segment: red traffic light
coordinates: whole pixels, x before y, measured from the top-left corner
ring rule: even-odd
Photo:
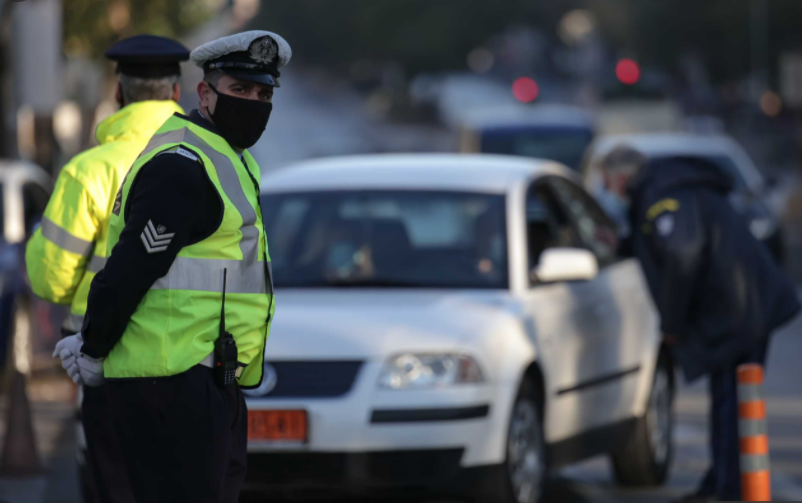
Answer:
[[[520,77],[514,81],[512,88],[513,94],[516,99],[522,102],[529,103],[535,101],[539,95],[540,91],[537,82],[533,79],[529,77]]]
[[[616,75],[620,82],[626,85],[633,85],[640,81],[641,75],[641,70],[639,64],[632,59],[624,58],[619,61],[616,66]]]

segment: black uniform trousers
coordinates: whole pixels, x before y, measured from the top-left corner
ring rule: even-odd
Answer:
[[[766,340],[733,365],[716,371],[710,374],[709,379],[710,396],[711,398],[709,424],[712,464],[701,485],[699,493],[704,495],[713,496],[722,501],[741,501],[740,460],[737,383],[737,365],[753,362],[765,366],[768,348],[768,337]]]
[[[102,503],[134,503],[134,499],[114,426],[109,408],[106,386],[96,387],[84,386],[81,407],[81,419],[87,445],[86,464],[94,487],[88,487],[84,489],[94,493],[85,495],[87,501]]]
[[[237,503],[247,470],[247,410],[243,395],[237,384],[221,388],[215,384],[211,369],[199,365],[181,374],[160,378],[106,380],[113,419],[135,498],[138,503]]]

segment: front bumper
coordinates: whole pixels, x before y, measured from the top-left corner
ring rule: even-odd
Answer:
[[[304,443],[276,443],[250,440],[248,446],[249,452],[255,459],[260,454],[334,454],[353,455],[401,451],[461,451],[458,462],[462,468],[501,463],[504,457],[508,414],[511,406],[505,393],[490,384],[458,386],[444,389],[395,391],[378,389],[376,385],[381,367],[379,363],[369,362],[364,365],[354,387],[345,395],[335,398],[309,398],[271,397],[247,399],[249,410],[306,410],[308,418],[308,441]]]

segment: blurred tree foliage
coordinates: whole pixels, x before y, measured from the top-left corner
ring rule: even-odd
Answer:
[[[218,0],[64,0],[64,48],[67,56],[77,56],[100,57],[110,45],[121,39],[134,35],[145,33],[170,37],[178,37],[208,19],[213,12],[218,11],[224,1]]]
[[[434,0],[263,0],[261,13],[251,26],[274,30],[286,36],[298,57],[309,62],[334,64],[351,62],[365,57],[401,62],[409,72],[465,68],[465,57],[469,50],[486,43],[489,38],[511,26],[522,25],[542,28],[549,35],[556,37],[556,26],[565,13],[574,8],[588,8],[596,15],[603,35],[616,50],[670,70],[676,70],[687,53],[694,53],[701,57],[714,80],[723,81],[743,77],[750,68],[750,1],[769,2],[769,15],[767,56],[770,68],[774,68],[779,52],[802,48],[802,30],[798,30],[798,21],[802,16],[802,2],[794,0]]]

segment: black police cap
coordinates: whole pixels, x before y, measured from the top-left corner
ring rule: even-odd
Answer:
[[[181,74],[179,63],[189,59],[190,51],[180,43],[172,39],[151,35],[139,35],[122,40],[106,51],[106,57],[110,60],[117,62],[117,72],[128,76],[144,78],[161,78],[171,76],[177,76]]]

